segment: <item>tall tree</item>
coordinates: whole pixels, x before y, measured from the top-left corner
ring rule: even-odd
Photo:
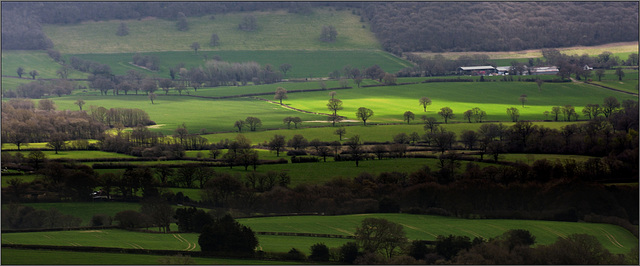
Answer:
[[[281,64],[279,68],[280,68],[280,69],[286,77],[287,72],[290,70],[291,70],[292,66],[291,64],[285,63],[283,64]]]
[[[601,78],[605,76],[605,70],[603,69],[597,69],[596,72],[596,76],[598,77],[598,81],[601,81]]]
[[[260,119],[256,117],[250,117],[252,116],[245,118],[245,121],[251,131],[256,131],[257,128],[263,125]]]
[[[194,50],[195,52],[196,55],[197,53],[197,52],[200,48],[200,44],[197,42],[193,42],[190,46],[190,48]]]
[[[122,22],[119,25],[117,30],[116,33],[117,36],[124,36],[129,35],[129,29],[126,23]]]
[[[521,102],[523,109],[524,107],[524,105],[527,100],[527,96],[526,94],[522,94],[519,99],[519,101]]]
[[[366,121],[371,117],[375,114],[374,113],[371,109],[365,107],[361,107],[357,110],[356,115],[356,117],[363,121],[365,127],[366,125]]]
[[[209,45],[213,47],[215,46],[219,46],[221,44],[219,43],[220,39],[219,36],[215,33],[214,32],[211,36]]]
[[[409,125],[410,121],[415,119],[415,115],[414,113],[410,111],[406,111],[403,116],[404,116],[404,121],[408,121],[407,122]]]
[[[615,72],[615,73],[618,77],[620,82],[621,80],[622,82],[622,79],[625,75],[624,70],[623,72],[622,68],[617,68]]]
[[[506,111],[508,115],[512,120],[513,122],[517,122],[518,118],[519,118],[520,114],[518,109],[514,107],[510,107],[509,109],[508,107]]]
[[[341,100],[332,98],[333,99],[330,99],[327,105],[327,108],[331,111],[332,111],[334,116],[337,116],[337,111],[343,109],[342,104],[343,104]]]
[[[346,134],[346,129],[343,127],[341,127],[337,129],[334,132],[334,134],[338,135],[340,140],[341,141],[342,141],[342,137]]]
[[[366,252],[378,253],[385,256],[386,258],[390,258],[398,253],[402,246],[408,241],[402,225],[382,218],[365,218],[355,232],[356,242]]]
[[[189,29],[189,27],[186,16],[185,15],[183,12],[178,12],[176,26],[179,31],[188,31]]]
[[[154,104],[154,100],[158,99],[157,98],[157,95],[154,93],[152,92],[148,94],[148,97],[152,104]]]
[[[79,106],[80,111],[82,111],[82,106],[86,105],[85,104],[85,101],[82,99],[78,99],[74,104]]]
[[[445,124],[448,123],[448,120],[451,119],[455,118],[455,114],[453,112],[451,108],[447,107],[443,107],[440,112],[437,113],[445,120]]]
[[[276,151],[277,155],[277,157],[279,157],[279,153],[285,146],[286,145],[285,138],[283,135],[279,135],[277,134],[269,141],[268,146],[270,150]]]
[[[282,100],[288,98],[287,95],[287,91],[285,88],[279,87],[278,87],[275,92],[274,100],[275,99],[280,101],[280,105],[282,105]]]
[[[18,75],[20,79],[24,73],[25,75],[25,69],[21,66],[17,68],[16,72]]]
[[[427,106],[431,105],[432,102],[430,98],[426,97],[423,97],[419,99],[419,102],[422,107],[423,105],[424,112],[426,112],[427,108]]]
[[[616,109],[620,107],[620,104],[616,97],[611,96],[606,98],[605,97],[602,107],[602,113],[608,118]]]
[[[348,150],[356,164],[356,167],[360,166],[359,165],[359,161],[363,158],[361,158],[364,152],[364,150],[362,146],[362,142],[359,135],[353,135],[346,143],[347,147],[348,145]]]
[[[333,25],[324,25],[322,28],[320,36],[320,41],[325,42],[335,42],[338,34],[337,31]]]
[[[38,71],[37,70],[33,70],[29,72],[29,75],[33,78],[31,79],[35,79],[35,77],[39,75]]]

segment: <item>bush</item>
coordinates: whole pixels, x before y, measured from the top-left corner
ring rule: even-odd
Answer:
[[[313,162],[318,162],[321,160],[317,157],[295,157],[295,156],[291,158],[291,162],[294,163],[310,163],[308,162],[315,163]]]
[[[295,248],[293,248],[287,253],[286,258],[288,260],[294,260],[301,261],[306,260],[306,255],[300,251]]]
[[[309,260],[316,261],[322,261],[324,262],[329,261],[330,254],[329,252],[329,248],[323,243],[318,243],[311,246],[311,255],[309,256]]]
[[[112,223],[112,218],[109,216],[105,214],[95,214],[91,219],[91,225],[94,226],[110,226]]]
[[[292,150],[287,152],[287,156],[300,156],[307,155],[307,152],[303,150]]]

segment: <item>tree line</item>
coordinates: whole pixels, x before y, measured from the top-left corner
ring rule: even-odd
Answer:
[[[634,41],[638,39],[638,3],[553,3],[545,2],[475,3],[471,2],[458,4],[430,2],[418,3],[374,3],[363,5],[361,13],[363,20],[371,24],[371,29],[387,51],[397,54],[405,52],[424,51],[438,52],[449,51],[505,51],[583,45],[587,46],[615,42]]]

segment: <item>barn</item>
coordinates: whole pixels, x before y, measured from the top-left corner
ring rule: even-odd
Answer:
[[[464,66],[459,68],[459,73],[462,75],[489,75],[496,72],[496,68],[492,66]]]

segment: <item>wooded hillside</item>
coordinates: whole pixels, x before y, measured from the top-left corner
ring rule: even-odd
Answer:
[[[247,11],[264,11],[284,9],[292,13],[309,14],[314,7],[327,6],[337,9],[353,9],[352,14],[362,16],[362,22],[369,22],[373,31],[386,50],[395,53],[422,51],[498,51],[562,47],[580,45],[595,45],[614,42],[638,41],[638,2],[632,2],[372,2],[354,2],[348,3],[334,2],[158,2],[13,2],[2,4],[2,49],[50,49],[50,41],[41,31],[38,23],[69,24],[90,20],[139,19],[150,16],[174,20],[180,12],[188,16],[198,16]],[[340,25],[334,25],[339,33]]]

